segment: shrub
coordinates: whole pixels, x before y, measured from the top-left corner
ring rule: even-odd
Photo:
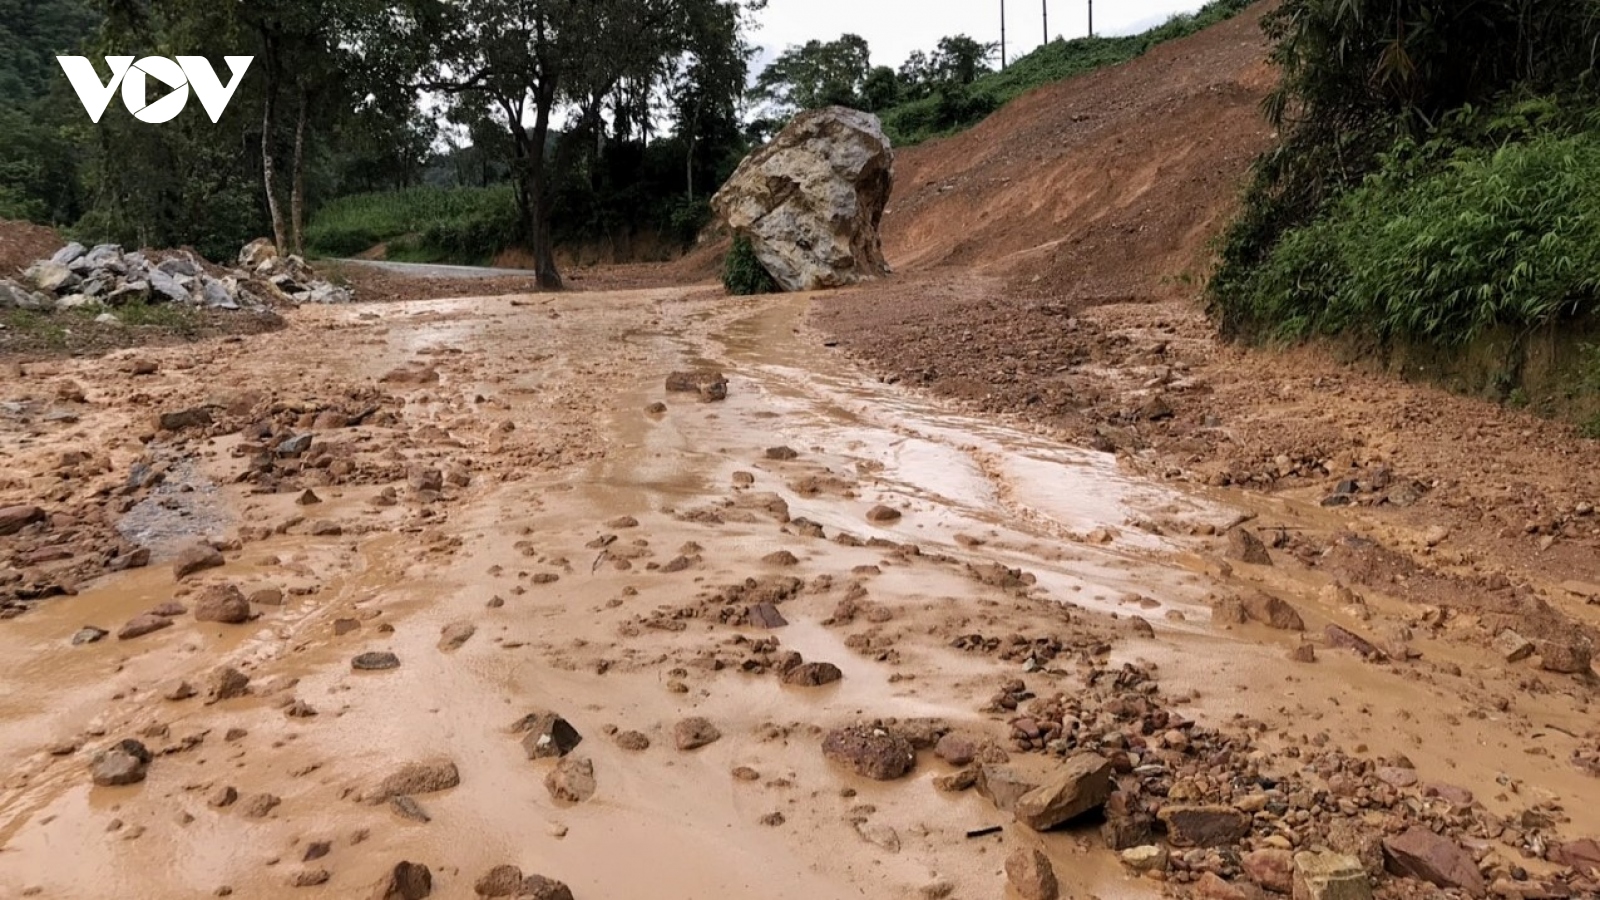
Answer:
[[[1600,134],[1544,134],[1509,143],[1497,149],[1458,148],[1431,165],[1426,152],[1405,141],[1385,158],[1379,171],[1329,205],[1325,213],[1309,224],[1287,229],[1259,266],[1233,277],[1214,297],[1225,324],[1237,331],[1295,339],[1320,333],[1353,332],[1447,344],[1463,343],[1498,325],[1527,330],[1600,310]]]
[[[779,286],[758,259],[747,237],[743,235],[736,235],[724,262],[723,281],[728,293],[734,295],[754,295],[778,292]]]

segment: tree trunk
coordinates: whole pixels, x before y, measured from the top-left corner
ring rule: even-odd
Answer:
[[[273,228],[275,246],[280,254],[286,250],[286,230],[284,216],[278,200],[277,177],[273,151],[273,136],[276,129],[278,81],[277,67],[274,60],[275,42],[269,37],[264,35],[264,44],[267,56],[265,96],[263,106],[262,144],[263,178],[268,206]]]
[[[526,162],[528,178],[527,189],[531,203],[530,248],[534,258],[537,285],[542,289],[559,290],[564,286],[555,263],[550,222],[551,211],[546,182],[546,163],[545,156],[552,108],[555,100],[555,84],[541,84],[536,92],[536,116]]]
[[[304,257],[304,214],[305,192],[305,169],[304,152],[308,113],[308,92],[304,85],[299,88],[299,97],[293,154],[293,163],[291,209],[291,243],[294,254]]]

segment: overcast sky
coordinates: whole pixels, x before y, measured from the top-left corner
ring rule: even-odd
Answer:
[[[929,50],[945,35],[966,34],[984,42],[1000,42],[1000,0],[770,0],[752,40],[766,49],[756,66],[757,71],[789,45],[802,44],[811,39],[832,40],[845,33],[857,33],[869,42],[874,64],[897,68],[913,50]],[[1050,37],[1079,37],[1087,34],[1087,0],[1005,0],[1008,51],[1012,59],[1037,47],[1043,39],[1043,5],[1048,4]],[[1163,22],[1174,13],[1195,11],[1204,0],[1097,0],[1094,10],[1096,33],[1104,35],[1133,33]]]

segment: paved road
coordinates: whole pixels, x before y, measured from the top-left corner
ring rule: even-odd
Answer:
[[[534,278],[533,270],[434,264],[424,264],[352,259],[339,259],[333,261],[343,265],[374,268],[403,276],[433,278],[464,278],[521,277]]]

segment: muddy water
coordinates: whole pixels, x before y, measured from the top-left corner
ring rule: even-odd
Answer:
[[[1562,692],[1519,698],[1506,714],[1492,700],[1512,689],[1498,670],[1447,642],[1421,645],[1429,664],[1377,669],[1331,650],[1313,667],[1283,661],[1294,637],[1252,629],[1212,631],[1202,601],[1210,591],[1256,582],[1290,596],[1311,623],[1365,624],[1319,602],[1315,576],[1283,570],[1223,573],[1216,544],[1140,523],[1226,524],[1240,513],[1236,498],[1198,496],[1125,475],[1111,457],[1065,447],[1030,429],[966,416],[866,377],[804,330],[805,297],[752,301],[659,291],[436,302],[303,313],[290,330],[226,352],[194,377],[249,370],[291,392],[370,381],[398,364],[437,365],[440,383],[403,389],[406,429],[360,429],[366,453],[470,467],[474,481],[439,507],[380,510],[365,503],[376,488],[327,488],[316,516],[346,523],[346,536],[318,539],[294,532],[250,545],[200,581],[289,588],[288,600],[245,627],[180,623],[143,639],[72,648],[67,639],[84,623],[111,628],[175,594],[164,566],[121,576],[0,626],[0,756],[15,762],[0,794],[0,898],[140,896],[360,896],[400,858],[432,866],[438,897],[470,897],[475,877],[504,862],[566,881],[578,897],[895,897],[995,895],[1006,851],[1031,842],[1045,849],[1073,889],[1107,898],[1152,896],[1152,886],[1126,879],[1087,832],[966,839],[966,830],[1004,822],[982,799],[932,789],[944,766],[928,757],[908,781],[883,786],[844,775],[819,756],[820,729],[874,717],[934,717],[999,736],[1005,729],[976,711],[1020,665],[949,650],[947,635],[1032,633],[1094,621],[1116,632],[1134,614],[1154,625],[1155,638],[1123,636],[1114,653],[1159,665],[1168,694],[1190,696],[1193,713],[1219,724],[1238,712],[1263,721],[1283,746],[1324,732],[1339,744],[1411,756],[1427,779],[1463,784],[1493,809],[1513,812],[1535,792],[1582,795],[1558,731],[1544,756],[1525,754],[1523,723],[1583,731],[1584,708]],[[894,618],[881,626],[826,627],[841,592],[812,589],[784,605],[783,647],[842,667],[842,683],[807,691],[737,672],[738,639],[769,636],[688,617],[679,631],[649,624],[721,586],[776,573],[859,582]],[[540,708],[562,711],[581,731],[600,789],[576,807],[553,801],[508,725]],[[415,798],[432,820],[421,824],[355,798],[399,763],[440,756],[458,764],[461,787]],[[206,520],[272,524],[294,513],[290,497],[254,497],[229,484],[228,442],[220,441],[197,474],[219,485]],[[154,750],[200,743],[159,757],[138,788],[90,788],[85,767],[95,748],[140,733]],[[251,674],[256,696],[212,705],[159,699],[173,679],[203,680],[224,662]],[[917,543],[923,558],[801,537],[765,511],[771,494],[828,532]],[[665,373],[692,364],[715,364],[732,378],[727,402],[702,405],[660,392]],[[1022,568],[1038,579],[1026,602],[975,582],[966,562]],[[690,714],[710,718],[724,738],[691,754],[673,748],[672,724]],[[258,820],[206,802],[223,785],[283,801]],[[352,673],[348,659],[365,650],[395,651],[403,665],[390,673]],[[476,634],[454,653],[436,647],[443,626],[472,623]],[[642,754],[615,746],[605,726],[642,731],[652,743]],[[876,527],[864,515],[878,503],[903,511],[899,523]],[[1571,809],[1574,829],[1597,831],[1599,810]],[[299,872],[327,868],[326,886],[291,888]],[[860,654],[845,639],[866,636],[893,652]],[[800,453],[792,462],[767,460],[764,450],[784,444]],[[281,709],[296,697],[318,715],[291,719]],[[778,549],[800,558],[792,570],[763,561]],[[332,844],[326,858],[300,862],[312,841]],[[673,575],[655,568],[682,554],[690,567]],[[1461,677],[1430,667],[1435,656],[1461,665]],[[45,749],[65,739],[82,748],[57,758]],[[741,766],[761,773],[749,783],[729,775]]]

